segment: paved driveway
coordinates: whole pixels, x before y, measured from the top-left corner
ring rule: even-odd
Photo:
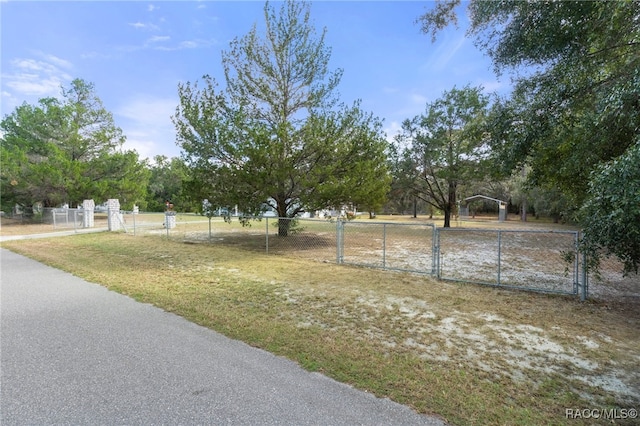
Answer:
[[[407,407],[361,392],[316,373],[306,372],[292,362],[226,337],[154,307],[139,303],[129,298],[0,248],[0,307],[1,325],[0,348],[0,425],[74,424],[139,425],[153,424],[176,425],[204,424],[301,425],[443,425],[439,419],[418,415]]]

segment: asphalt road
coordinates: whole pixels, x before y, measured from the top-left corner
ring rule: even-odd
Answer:
[[[0,421],[1,425],[193,425],[237,424],[242,425],[444,425],[440,419],[419,415],[407,407],[370,395],[316,373],[306,372],[293,362],[233,340],[152,306],[136,302],[132,299],[6,250],[0,248]]]

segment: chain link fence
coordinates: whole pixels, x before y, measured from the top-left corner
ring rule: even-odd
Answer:
[[[344,222],[339,222],[339,237],[336,243],[338,247],[338,262],[342,263],[402,271],[435,274],[434,248],[434,241],[435,225],[431,224]]]
[[[493,230],[469,228],[438,228],[432,223],[409,223],[268,217],[225,220],[222,216],[209,218],[198,214],[125,211],[103,212],[95,210],[95,226],[136,236],[151,236],[198,244],[222,244],[256,252],[299,257],[319,261],[428,274],[443,280],[475,283],[499,287],[541,292],[576,295],[583,299],[590,295],[600,298],[620,298],[638,297],[639,276],[622,276],[620,263],[614,259],[604,259],[598,274],[586,274],[585,262],[578,250],[579,233],[574,231],[510,230]],[[81,229],[86,226],[86,213],[81,209],[60,209],[39,210],[28,220],[56,230]]]
[[[54,230],[78,230],[86,228],[102,228],[107,226],[107,211],[93,211],[87,212],[82,207],[74,208],[60,207],[58,208],[38,208],[28,212],[19,211],[6,214],[2,217],[13,223],[32,226],[42,225],[37,229],[43,232]]]
[[[50,209],[44,209],[43,214],[43,222],[48,223],[53,225],[54,229],[78,229],[83,227],[84,210],[80,209],[60,208],[54,208]]]
[[[122,215],[125,231],[136,235],[151,234],[165,236],[170,239],[195,243],[223,244],[259,252],[308,258],[314,260],[434,275],[443,280],[468,282],[534,291],[565,294],[583,294],[586,289],[583,284],[586,280],[581,274],[583,270],[577,247],[579,234],[575,231],[481,230],[461,228],[437,228],[432,224],[393,223],[293,218],[253,218],[241,221],[237,218],[227,221],[220,217],[208,218],[196,215],[135,214],[127,212]]]
[[[320,261],[336,262],[337,257],[336,238],[337,222],[321,219],[281,218],[272,217],[252,218],[244,218],[232,217],[226,220],[222,217],[209,218],[195,214],[180,214],[121,212],[122,230],[132,235],[161,236],[172,240],[193,243],[201,243],[222,244],[259,252],[302,257]]]
[[[444,280],[468,282],[526,290],[565,294],[578,294],[580,289],[586,298],[585,278],[581,273],[584,269],[578,250],[578,231],[485,230],[458,228],[439,228],[437,234],[437,269],[437,277]]]
[[[577,295],[586,298],[586,278],[578,250],[578,231],[493,230],[458,228],[436,228],[434,224],[393,223],[270,217],[225,220],[221,217],[208,218],[193,214],[174,214],[121,212],[122,226],[127,233],[135,235],[155,235],[174,240],[196,243],[222,244],[259,252],[307,258],[312,260],[434,275],[443,280],[474,283],[533,291]]]

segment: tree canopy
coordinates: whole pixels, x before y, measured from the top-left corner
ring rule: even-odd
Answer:
[[[596,215],[597,206],[604,207],[601,203],[593,203],[593,193],[600,191],[595,187],[609,182],[602,175],[609,166],[628,157],[640,139],[640,3],[635,1],[596,2],[576,1],[538,2],[472,0],[468,6],[471,23],[469,33],[490,56],[498,73],[510,72],[516,82],[512,95],[496,105],[492,115],[492,145],[498,162],[507,170],[529,167],[528,180],[530,185],[559,190],[568,202],[567,208],[574,212],[586,204],[592,206],[587,210]],[[438,31],[456,20],[455,9],[460,0],[445,0],[437,3],[436,7],[419,18],[424,31],[435,37]],[[590,231],[586,237],[593,235],[601,243],[605,242]]]
[[[246,214],[259,214],[270,207],[282,218],[291,218],[302,212],[353,204],[374,208],[383,204],[389,183],[385,157],[387,145],[382,133],[380,120],[361,110],[358,101],[349,107],[338,103],[336,91],[342,71],[329,72],[330,49],[324,45],[324,31],[319,37],[310,23],[310,5],[304,2],[288,1],[277,11],[267,3],[264,9],[266,32],[261,37],[255,25],[249,33],[232,41],[229,50],[223,53],[222,60],[225,71],[226,89],[222,90],[214,79],[204,75],[202,88],[197,82],[179,85],[180,104],[173,119],[177,130],[177,139],[196,182],[192,183],[212,204],[225,207],[237,205]],[[289,221],[280,222],[280,235],[286,235]]]
[[[0,148],[2,208],[11,208],[17,204],[28,209],[36,203],[51,207],[64,203],[79,204],[85,199],[96,199],[119,198],[125,203],[143,202],[148,176],[148,172],[134,151],[122,151],[121,147],[125,139],[120,128],[115,125],[111,114],[104,107],[94,92],[94,85],[77,78],[66,88],[62,88],[62,99],[42,98],[37,105],[22,104],[0,122],[2,132]]]
[[[607,255],[616,255],[624,264],[624,271],[638,273],[640,264],[640,142],[622,156],[600,166],[593,172],[593,176],[585,202],[581,209],[582,221],[585,233],[588,237],[584,242],[587,251],[593,258],[598,259],[601,247]]]
[[[147,207],[149,211],[164,211],[166,208],[166,202],[169,201],[174,205],[175,210],[185,212],[201,210],[201,203],[202,199],[193,200],[188,194],[185,185],[189,180],[189,170],[183,161],[179,158],[168,158],[162,155],[157,155],[149,168],[150,172],[150,176],[147,203]]]
[[[426,113],[403,123],[403,137],[412,145],[406,150],[404,164],[410,163],[412,174],[409,181],[416,196],[444,213],[444,226],[449,228],[451,216],[456,210],[458,186],[462,184],[469,184],[483,177],[482,166],[488,155],[488,147],[484,132],[484,121],[489,97],[481,93],[482,89],[467,86],[461,89],[454,88],[444,93],[441,98],[427,104]]]

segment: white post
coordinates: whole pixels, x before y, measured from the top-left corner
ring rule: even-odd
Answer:
[[[84,200],[82,205],[83,211],[83,228],[90,228],[94,227],[94,216],[95,204],[94,200],[90,199],[88,200]]]
[[[108,219],[108,231],[117,231],[121,230],[122,223],[119,216],[120,214],[120,204],[118,199],[110,199],[107,201]]]
[[[165,226],[168,230],[176,227],[176,212],[172,211],[168,211],[166,212],[165,213]]]

